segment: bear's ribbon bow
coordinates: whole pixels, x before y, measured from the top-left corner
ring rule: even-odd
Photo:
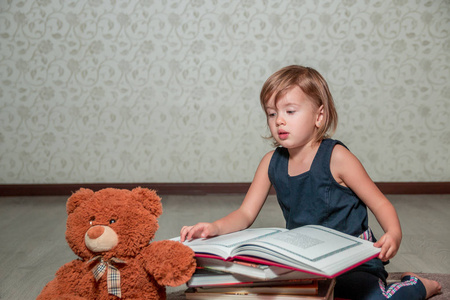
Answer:
[[[97,281],[104,275],[105,271],[107,271],[107,281],[108,293],[116,296],[121,298],[121,288],[120,271],[114,266],[113,266],[111,262],[118,263],[127,263],[120,259],[113,257],[109,260],[105,262],[101,256],[96,256],[91,259],[87,263],[97,260],[101,260],[92,270],[94,277]]]

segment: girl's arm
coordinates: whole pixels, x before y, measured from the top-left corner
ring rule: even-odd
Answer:
[[[401,227],[397,213],[394,207],[391,203],[378,188],[371,179],[358,159],[347,149],[340,145],[336,145],[333,151],[330,166],[333,176],[339,184],[346,186],[355,192],[355,193],[367,206],[372,212],[385,233],[375,244],[376,247],[381,247],[381,251],[379,257],[381,260],[386,261],[393,257],[397,252],[401,243],[402,235]]]
[[[264,156],[257,169],[253,180],[245,197],[240,207],[226,216],[212,223],[199,223],[193,226],[184,226],[180,231],[181,241],[188,240],[195,238],[204,238],[228,233],[241,230],[250,227],[259,213],[265,201],[270,190],[271,184],[268,175],[268,169],[273,152],[273,150]]]

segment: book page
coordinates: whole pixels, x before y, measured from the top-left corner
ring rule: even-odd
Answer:
[[[375,248],[372,243],[361,239],[344,234],[334,230],[319,226],[306,226],[266,237],[266,238],[243,245],[234,252],[239,256],[254,256],[270,260],[304,270],[308,270],[314,272],[323,272],[328,275],[345,269],[379,252],[380,248]]]
[[[270,239],[266,239],[265,242],[270,243],[277,244],[282,247],[284,246],[297,254],[310,261],[317,261],[343,251],[346,249],[357,246],[362,243],[361,241],[342,237],[341,235],[331,234],[327,231],[319,230],[315,228],[307,227],[302,227],[301,230],[296,229],[276,235]]]

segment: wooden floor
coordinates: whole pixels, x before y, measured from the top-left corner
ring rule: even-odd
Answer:
[[[52,279],[57,269],[65,263],[76,258],[64,238],[66,216],[65,209],[66,197],[2,197],[0,203],[0,299],[22,300],[35,299],[45,284]],[[398,211],[402,225],[404,237],[400,251],[387,267],[390,272],[408,271],[434,273],[450,273],[450,195],[393,195],[388,196]],[[159,240],[178,236],[181,226],[203,221],[212,221],[238,207],[242,199],[242,195],[209,195],[205,196],[163,196],[164,213],[160,218],[160,228],[154,240]],[[253,227],[285,226],[279,207],[274,196],[270,196]],[[371,215],[371,226],[377,236],[381,236],[381,229]]]

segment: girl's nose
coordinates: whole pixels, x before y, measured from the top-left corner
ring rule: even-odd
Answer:
[[[278,116],[277,115],[276,123],[278,126],[283,125],[285,125],[285,121],[282,117]]]

